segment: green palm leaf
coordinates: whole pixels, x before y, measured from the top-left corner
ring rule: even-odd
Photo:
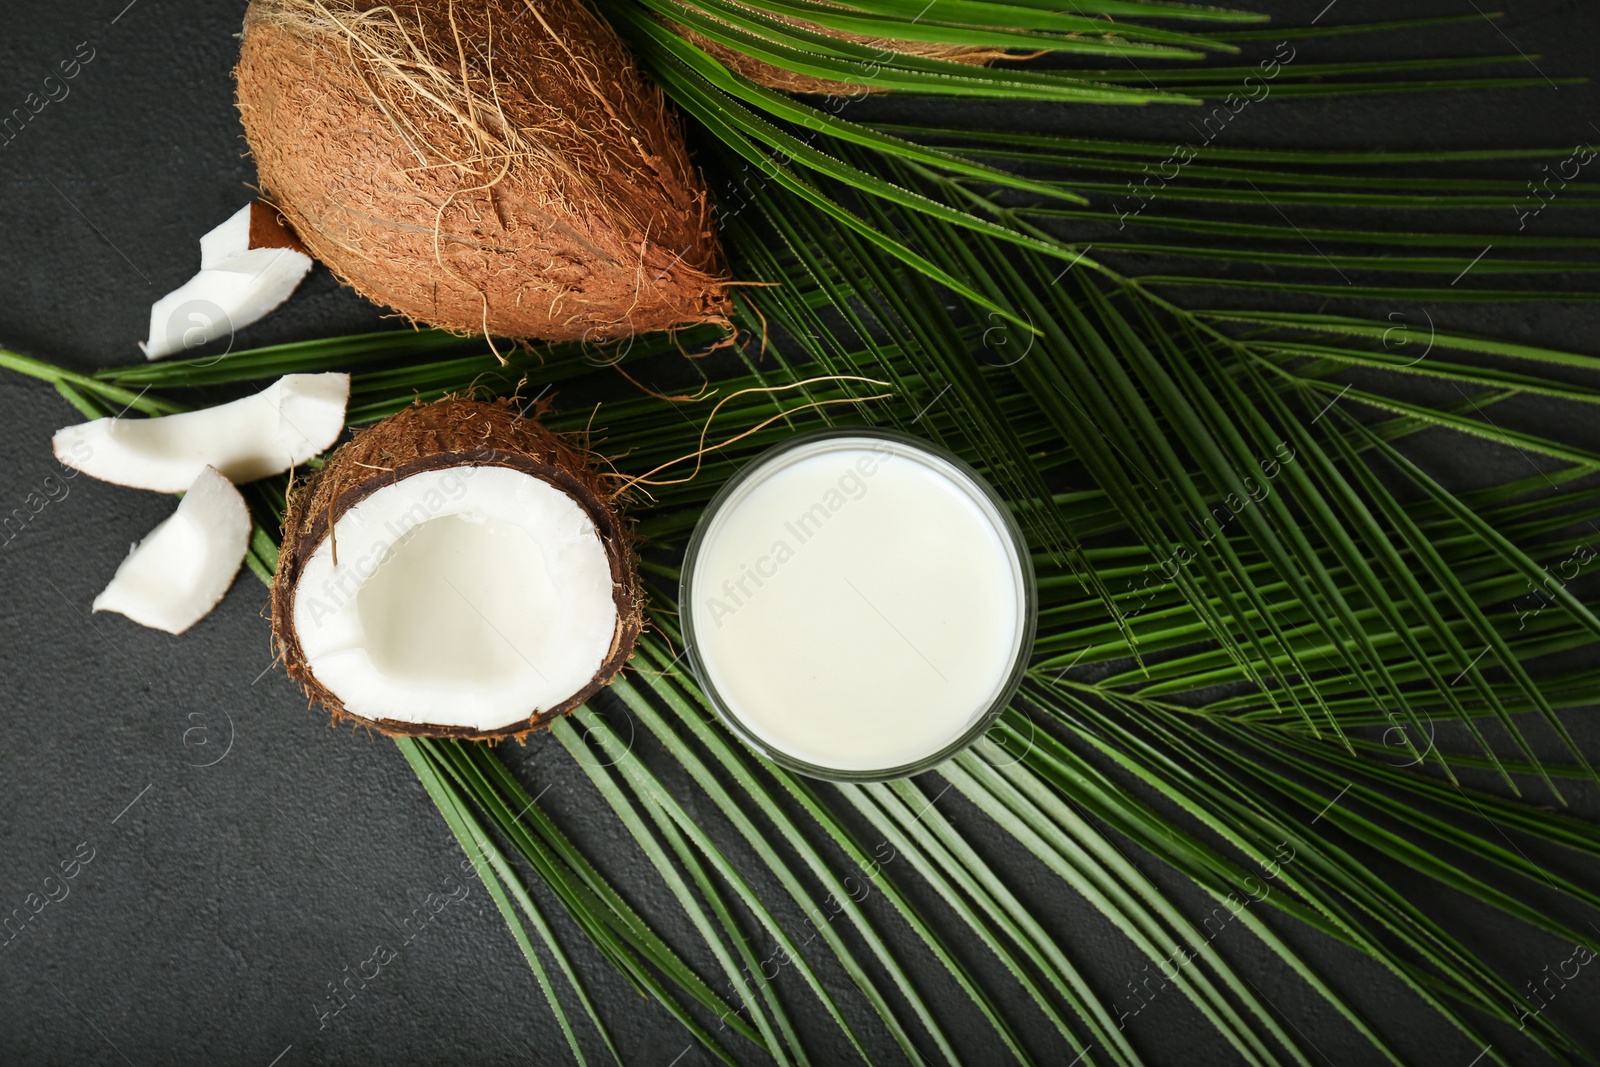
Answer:
[[[638,905],[545,810],[492,749],[407,739],[399,746],[486,883],[574,1059],[618,1049],[545,910],[561,908],[595,951],[723,1061],[811,1062],[820,1042],[795,1023],[794,996],[808,996],[862,1059],[879,1030],[912,1062],[958,1058],[930,986],[947,981],[986,1025],[994,1055],[1033,1061],[1018,1012],[1040,1019],[1081,1062],[1138,1063],[1125,993],[1105,987],[1017,891],[1017,872],[987,859],[981,838],[1000,829],[1119,933],[1130,973],[1174,987],[1244,1063],[1310,1062],[1318,1054],[1214,937],[1236,922],[1387,1062],[1402,1060],[1392,1040],[1302,954],[1288,928],[1307,930],[1376,961],[1490,1061],[1509,1062],[1485,1026],[1509,1025],[1547,1055],[1581,1057],[1577,1044],[1471,950],[1462,932],[1409,901],[1369,864],[1372,857],[1537,930],[1595,950],[1600,942],[1565,917],[1600,904],[1596,892],[1505,847],[1502,825],[1580,860],[1600,856],[1596,827],[1523,797],[1563,801],[1558,783],[1595,779],[1566,715],[1600,693],[1600,670],[1541,668],[1539,657],[1600,647],[1600,620],[1569,582],[1594,556],[1596,454],[1577,443],[1500,423],[1490,412],[1513,396],[1593,405],[1595,357],[1433,329],[1419,358],[1414,326],[1318,311],[1196,310],[1181,296],[1202,285],[1229,292],[1425,301],[1594,299],[1592,291],[1435,285],[1443,276],[1580,274],[1595,269],[1596,239],[1386,229],[1381,212],[1398,207],[1502,211],[1516,184],[1463,167],[1553,155],[1529,150],[1345,152],[1215,147],[1159,188],[1159,213],[1128,205],[1132,179],[1174,151],[1160,142],[854,122],[730,72],[673,25],[793,72],[927,96],[1150,105],[1221,96],[1257,68],[1211,62],[1253,42],[1418,30],[1451,18],[1289,31],[1244,29],[1256,14],[1170,3],[943,0],[934,13],[913,0],[608,0],[602,6],[694,126],[714,181],[725,181],[724,238],[745,288],[738,298],[739,362],[712,374],[721,410],[633,393],[546,418],[554,429],[584,434],[624,472],[647,472],[719,439],[695,477],[636,499],[655,632],[608,694],[552,730],[665,891]],[[999,486],[1029,533],[1040,578],[1040,635],[1024,689],[985,743],[920,780],[873,786],[813,786],[750,754],[721,726],[681,664],[674,602],[678,557],[704,503],[740,464],[799,428],[843,420],[907,428],[958,451]],[[563,383],[590,385],[716,342],[710,330],[595,347],[487,345],[430,331],[373,334],[82,374],[0,350],[0,366],[47,381],[85,415],[183,410],[204,393],[297,370],[352,369],[351,422],[369,423],[414,401],[467,391],[532,398]],[[1494,88],[1544,80],[1453,74],[1506,57],[1285,62],[1273,94]],[[1548,472],[1456,495],[1407,449],[1422,432],[1455,434],[1545,458]],[[839,40],[827,28],[902,41],[1042,49],[1040,65],[977,68]],[[270,582],[285,485],[256,486],[250,567]],[[937,804],[950,789],[988,821],[958,826]],[[1204,907],[1167,889],[1158,869],[1196,887]],[[1136,55],[1147,76],[1088,65]],[[1535,725],[1562,744],[1558,759],[1532,739]],[[1302,229],[1299,207],[1328,209]],[[625,716],[650,744],[623,738]]]

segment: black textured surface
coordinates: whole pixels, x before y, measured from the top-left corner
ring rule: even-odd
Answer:
[[[565,1063],[568,1053],[523,960],[411,771],[389,742],[329,729],[270,662],[262,586],[245,574],[213,615],[179,639],[86,611],[128,546],[169,512],[170,499],[81,479],[54,483],[48,435],[76,417],[49,387],[0,375],[0,513],[37,491],[53,499],[0,547],[0,653],[7,693],[0,722],[0,915],[19,907],[75,854],[93,856],[0,956],[0,1063]],[[242,1],[102,0],[34,6],[7,1],[0,10],[0,113],[22,105],[61,61],[93,55],[0,155],[0,344],[86,368],[136,360],[151,301],[186,279],[197,264],[195,238],[243,204],[252,174],[231,102],[231,66]],[[1238,143],[1297,142],[1349,146],[1567,145],[1600,136],[1600,92],[1587,86],[1262,105],[1228,134]],[[1482,21],[1427,37],[1421,53],[1525,51],[1548,74],[1595,74],[1600,16],[1590,4],[1511,2],[1499,26]],[[1110,994],[1139,973],[1139,958],[1072,893],[985,827],[976,811],[943,800]],[[1292,927],[1287,934],[1419,1064],[1468,1065],[1478,1053],[1375,965]],[[524,781],[644,907],[662,890],[561,748],[542,737],[510,755]],[[688,1066],[709,1061],[662,1009],[636,995],[563,923],[559,924],[630,1063]],[[1371,1047],[1243,933],[1223,947],[1329,1064],[1372,1063]],[[1438,916],[1471,917],[1469,945],[1518,987],[1567,955],[1563,946],[1431,888],[1400,883]],[[381,313],[339,288],[320,267],[285,309],[237,338],[242,346],[372,328]],[[1596,351],[1594,306],[1441,311],[1441,321],[1501,336]],[[1170,992],[1129,1027],[1153,1063],[1230,1063],[1235,1058],[1185,1001]],[[1588,971],[1548,1009],[1600,1049],[1600,978]],[[995,1038],[952,988],[935,994],[962,1052],[978,1063],[997,1061]],[[395,955],[355,1001],[323,1025],[327,989],[384,945]],[[1123,129],[1126,112],[1059,110],[1061,128]],[[1018,1010],[1025,1038],[1045,1063],[1063,1062],[1043,1021]],[[877,899],[868,903],[921,974],[938,974]],[[826,1032],[828,1025],[792,975],[783,986],[804,1028]],[[1327,18],[1400,17],[1394,6],[1342,0]],[[1538,861],[1594,886],[1597,872],[1517,841]],[[1142,114],[1140,129],[1181,137],[1183,114]],[[451,901],[429,921],[402,925],[433,893]],[[1404,14],[1471,12],[1470,3],[1405,4]],[[1004,108],[948,108],[964,121],[997,121]],[[1577,810],[1595,815],[1595,790],[1574,787]],[[886,100],[865,105],[885,113],[927,105]],[[1359,54],[1360,42],[1330,45],[1318,55]],[[880,1035],[869,1046],[890,1063],[898,1052]],[[977,948],[964,955],[1005,990]],[[1595,753],[1597,731],[1580,720],[1580,735]],[[845,1054],[829,1036],[817,1061]],[[1293,4],[1302,20],[1325,5]]]

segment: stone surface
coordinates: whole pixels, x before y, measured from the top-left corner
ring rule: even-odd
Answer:
[[[170,511],[170,499],[80,479],[0,547],[0,659],[7,695],[0,721],[0,913],[21,906],[79,847],[93,859],[0,955],[0,1063],[13,1064],[559,1063],[570,1058],[528,968],[438,815],[391,742],[328,727],[270,661],[264,587],[245,573],[216,612],[179,639],[85,611],[130,545]],[[198,264],[197,238],[244,203],[252,174],[231,100],[230,70],[243,0],[104,0],[32,6],[6,0],[0,47],[0,112],[21,105],[58,63],[93,48],[93,57],[0,153],[0,344],[86,368],[136,360],[151,301],[188,278]],[[1563,146],[1600,138],[1600,93],[1582,85],[1471,96],[1441,94],[1258,106],[1228,130],[1238,144]],[[507,751],[522,780],[646,911],[671,901],[563,749],[547,737]],[[1078,899],[950,795],[939,804],[974,835],[1108,994],[1139,974],[1141,960]],[[1593,73],[1600,12],[1583,4],[1511,1],[1501,22],[1469,22],[1426,38],[1429,54],[1526,52],[1548,74]],[[1479,1053],[1376,966],[1299,930],[1288,936],[1385,1029],[1413,1063],[1468,1065]],[[630,1063],[684,1066],[710,1062],[663,1009],[638,997],[562,919],[557,924]],[[47,386],[0,374],[0,511],[8,511],[55,470],[48,435],[77,416]],[[1330,1064],[1373,1063],[1372,1049],[1248,937],[1235,937],[1223,948]],[[1432,913],[1475,922],[1469,945],[1517,987],[1568,954],[1559,944],[1424,886],[1400,884]],[[338,288],[319,267],[285,308],[237,337],[240,347],[374,328],[381,312]],[[1442,310],[1441,323],[1593,351],[1600,311],[1571,306]],[[1231,1064],[1236,1057],[1182,999],[1171,992],[1159,1007],[1129,1025],[1151,1063]],[[865,904],[927,985],[960,1050],[977,1063],[997,1062],[995,1036],[876,896]],[[820,1010],[792,975],[783,986],[819,1063],[848,1058]],[[1551,1013],[1600,1048],[1600,978],[1552,1004]],[[382,944],[396,955],[345,1010],[324,1022],[328,991]],[[1112,134],[1126,127],[1127,111],[1058,108],[1048,122]],[[1018,1009],[1020,1031],[1042,1062],[1063,1063],[1045,1021]],[[950,939],[1008,1001],[1015,999],[979,947],[952,925]],[[1192,112],[1141,113],[1141,130],[1183,140]],[[946,122],[998,122],[1005,108],[936,103]],[[1519,848],[1592,887],[1597,871],[1519,840]],[[1327,20],[1399,17],[1389,5],[1342,0]],[[403,924],[430,893],[466,893],[420,928]],[[855,105],[860,115],[913,113],[930,105],[891,98]],[[1591,217],[1546,215],[1540,232],[1595,232]],[[868,1051],[886,1063],[901,1059],[882,1028],[866,1026]],[[1319,47],[1318,59],[1360,55],[1361,39]],[[1460,13],[1459,4],[1408,4],[1405,14]],[[1597,814],[1594,788],[1572,788],[1578,811]],[[1592,754],[1600,731],[1572,717]],[[683,923],[666,931],[682,947],[694,937]],[[1306,20],[1327,0],[1291,5]],[[586,1030],[590,1057],[606,1055]],[[913,897],[934,908],[910,876]]]

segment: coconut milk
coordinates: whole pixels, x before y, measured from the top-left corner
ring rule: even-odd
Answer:
[[[815,438],[755,461],[708,510],[686,566],[684,601],[686,634],[707,691],[733,725],[767,753],[821,771],[866,776],[906,770],[962,741],[1007,693],[1031,639],[1031,569],[996,501],[964,469],[913,441],[866,432]]]

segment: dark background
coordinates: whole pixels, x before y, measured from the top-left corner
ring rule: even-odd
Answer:
[[[81,479],[0,550],[0,655],[6,686],[0,713],[0,913],[10,913],[83,841],[95,851],[63,902],[49,906],[0,956],[0,1063],[565,1063],[569,1055],[528,969],[480,885],[459,870],[460,850],[391,743],[327,727],[271,662],[262,585],[245,573],[216,612],[179,639],[86,610],[130,545],[170,512],[171,499]],[[244,2],[98,1],[0,7],[0,112],[16,106],[85,41],[95,56],[14,142],[0,147],[0,345],[83,368],[137,361],[151,303],[197,268],[197,237],[245,203],[253,174],[232,106],[231,69]],[[1226,133],[1231,142],[1367,147],[1513,145],[1552,148],[1552,165],[1578,140],[1600,140],[1600,88],[1539,86],[1522,90],[1257,104]],[[1594,4],[1512,1],[1498,24],[1486,20],[1383,44],[1391,55],[1526,53],[1539,72],[1595,74],[1600,15]],[[571,760],[548,737],[508,753],[524,782],[647,912],[664,891]],[[939,802],[984,848],[1110,996],[1143,962],[1082,903],[952,797]],[[1285,933],[1417,1063],[1467,1066],[1480,1053],[1376,965],[1291,927]],[[48,386],[0,375],[0,513],[55,473],[47,439],[76,415]],[[564,922],[557,923],[631,1064],[710,1063],[662,1008],[633,994]],[[1373,1063],[1373,1049],[1241,930],[1222,947],[1327,1064]],[[1518,987],[1571,950],[1431,887],[1401,885]],[[382,316],[318,268],[285,309],[237,337],[237,347],[372,329]],[[1594,353],[1600,314],[1592,306],[1439,309],[1440,323]],[[326,992],[428,894],[466,885],[468,899],[443,911],[353,1004],[319,1032],[317,1012]],[[1173,992],[1132,1024],[1134,1042],[1155,1063],[1230,1063],[1235,1057],[1180,996]],[[931,987],[964,1054],[981,1063],[999,1059],[993,1035],[877,900],[869,904]],[[1182,137],[1180,114],[1060,108],[1028,122],[1161,139]],[[1600,1051],[1600,978],[1590,969],[1548,1011]],[[1471,13],[1475,0],[1403,6],[1338,0],[1327,21]],[[1043,1021],[1017,1010],[1018,1025],[1043,1062],[1063,1062]],[[1535,860],[1595,888],[1597,870],[1517,840]],[[791,974],[784,987],[804,1030],[830,1029]],[[1312,60],[1358,56],[1372,39],[1302,46]],[[1595,231],[1584,216],[1545,213],[1539,232]],[[966,104],[956,120],[1002,123],[1017,112]],[[1291,21],[1309,21],[1326,3],[1271,5]],[[1571,787],[1576,811],[1597,815],[1596,790]],[[861,115],[928,106],[887,100],[860,106]],[[886,1062],[900,1057],[878,1027],[866,1026]],[[1575,714],[1576,731],[1598,755],[1597,731]],[[1005,994],[978,948],[963,954]],[[1509,1033],[1494,1032],[1496,1047],[1526,1058]]]

